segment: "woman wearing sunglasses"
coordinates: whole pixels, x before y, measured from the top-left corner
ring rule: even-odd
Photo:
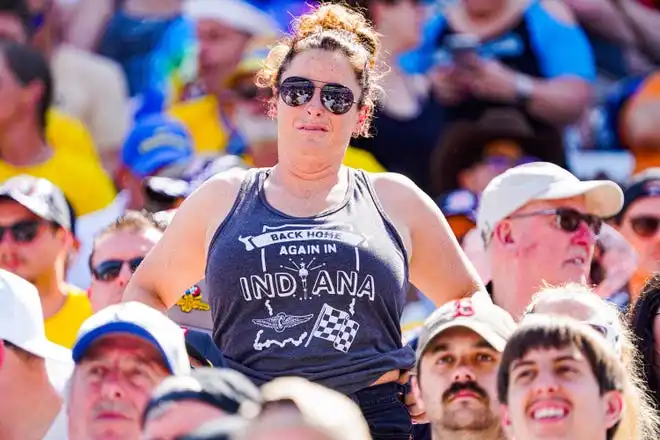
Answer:
[[[341,165],[351,137],[367,134],[379,86],[376,65],[379,41],[364,17],[339,5],[325,5],[300,18],[293,34],[273,48],[259,76],[259,85],[273,88],[272,113],[278,121],[278,164],[271,168],[221,173],[204,184],[183,203],[161,241],[140,265],[129,285],[123,300],[139,300],[165,311],[174,304],[185,289],[205,276],[214,320],[214,339],[227,358],[228,364],[260,384],[279,376],[301,376],[349,395],[360,405],[376,439],[410,439],[411,419],[403,400],[405,372],[414,365],[414,351],[402,345],[399,321],[409,280],[437,304],[486,290],[454,238],[437,205],[408,179],[396,174],[370,174]]]
[[[624,193],[624,204],[622,209],[615,220],[615,225],[619,231],[630,243],[635,249],[638,254],[638,265],[635,273],[630,280],[627,287],[629,298],[629,306],[634,305],[647,279],[655,273],[660,272],[660,168],[650,168],[634,177]]]

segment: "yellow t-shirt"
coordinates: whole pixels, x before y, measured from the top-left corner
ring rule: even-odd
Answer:
[[[100,159],[92,137],[90,133],[81,121],[54,108],[50,108],[46,117],[46,142],[52,147],[57,150],[65,149],[78,155],[82,155],[100,163]]]
[[[229,140],[229,136],[226,127],[223,126],[220,120],[220,113],[217,101],[214,97],[208,95],[198,98],[189,100],[173,105],[169,110],[170,115],[181,122],[187,129],[194,142],[195,150],[200,153],[215,153],[224,151]]]
[[[68,293],[66,301],[62,308],[53,316],[45,320],[45,330],[47,338],[51,341],[70,349],[73,347],[79,330],[83,322],[93,314],[91,304],[86,293],[76,287],[70,286],[71,290]]]
[[[222,125],[217,100],[209,95],[196,99],[179,103],[171,107],[169,111],[170,115],[184,124],[193,140],[196,152],[203,153],[221,152],[225,150],[228,140],[227,128]],[[385,169],[370,152],[349,146],[344,161],[345,165],[371,172],[385,172]]]

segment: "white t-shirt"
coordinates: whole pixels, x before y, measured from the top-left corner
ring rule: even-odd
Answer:
[[[61,410],[56,417],[53,422],[50,428],[46,434],[43,440],[68,440],[67,429],[67,424],[66,411],[64,405]]]

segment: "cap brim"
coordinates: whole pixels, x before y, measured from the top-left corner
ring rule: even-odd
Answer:
[[[539,195],[534,197],[535,200],[552,200],[568,198],[584,195],[586,198],[586,208],[588,213],[605,218],[613,217],[621,210],[624,200],[623,191],[617,184],[611,181],[601,180],[593,180],[595,181],[573,182],[560,182],[551,186],[548,190]]]
[[[48,360],[65,363],[70,363],[72,360],[72,355],[71,350],[59,345],[44,338],[45,339],[27,341],[19,343],[14,343],[22,349],[38,357]]]
[[[162,356],[166,366],[171,373],[174,374],[174,368],[161,345],[153,335],[142,327],[136,324],[128,322],[111,322],[94,329],[85,334],[76,341],[72,351],[72,355],[74,362],[78,363],[84,356],[90,347],[101,338],[113,334],[121,333],[135,336],[145,340],[153,345],[159,352]]]
[[[501,353],[504,349],[506,344],[506,339],[492,331],[489,327],[471,319],[465,319],[457,318],[437,328],[430,334],[425,345],[418,347],[417,356],[418,362],[432,341],[444,332],[453,328],[466,328],[473,331],[480,336],[497,351]]]

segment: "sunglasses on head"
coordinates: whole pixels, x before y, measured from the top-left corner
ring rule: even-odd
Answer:
[[[657,233],[660,226],[660,218],[651,216],[640,216],[630,219],[631,226],[634,232],[639,236],[644,238],[648,238],[653,236]]]
[[[92,268],[92,273],[95,279],[99,281],[108,282],[112,281],[118,278],[119,275],[124,264],[128,264],[131,273],[134,273],[145,257],[138,257],[130,260],[108,260],[103,262]]]
[[[283,102],[292,107],[297,107],[309,103],[312,99],[317,88],[320,88],[320,96],[323,107],[335,115],[341,115],[348,112],[356,102],[353,92],[347,87],[339,84],[322,82],[299,77],[289,77],[282,82],[279,87],[279,94]],[[316,86],[315,82],[324,84],[320,87]]]
[[[585,214],[570,208],[560,208],[556,209],[550,209],[514,215],[510,218],[515,218],[545,215],[554,215],[556,219],[556,223],[557,227],[566,232],[574,232],[578,230],[581,222],[585,222],[590,229],[597,235],[600,233],[602,227],[603,221],[601,218],[590,214]]]
[[[35,219],[36,220],[29,220],[21,221],[9,226],[0,226],[0,242],[4,239],[5,232],[9,232],[15,242],[20,243],[28,243],[33,241],[38,234],[39,228],[43,221]]]

